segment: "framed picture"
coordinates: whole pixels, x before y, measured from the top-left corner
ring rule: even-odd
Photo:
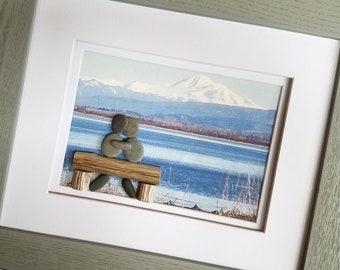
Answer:
[[[290,79],[278,76],[172,59],[86,43],[76,42],[74,50],[75,61],[82,61],[75,64],[78,75],[68,88],[76,92],[74,109],[61,177],[50,190],[56,192],[125,204],[229,224],[260,230],[264,229],[265,210],[270,196],[270,187],[278,154],[279,140],[288,103]],[[160,167],[160,183],[155,192],[154,203],[164,205],[145,204],[116,197],[119,196],[128,197],[122,186],[122,178],[114,176],[98,191],[104,194],[112,194],[116,196],[104,196],[71,190],[73,157],[76,151],[95,153],[103,156],[101,144],[107,134],[112,133],[111,122],[113,117],[123,114],[138,120],[141,126],[138,137],[144,145],[144,156],[141,163]],[[117,158],[125,159],[122,153]]]
[[[78,1],[38,1],[31,41],[20,109],[1,214],[0,224],[4,226],[152,252],[225,266],[247,269],[251,266],[255,269],[294,269],[300,258],[305,228],[311,206],[331,96],[339,46],[338,41],[289,32],[123,4],[109,1],[83,1],[81,10]],[[143,144],[145,152],[143,158],[138,164],[146,164],[160,168],[160,182],[155,189],[155,201],[147,203],[127,197],[121,187],[121,180],[111,177],[109,183],[97,192],[77,190],[69,186],[73,172],[72,161],[75,151],[101,153],[100,144],[105,134],[110,133],[110,121],[115,114],[124,114],[137,120],[141,128],[137,136]],[[66,20],[53,20],[62,15]]]

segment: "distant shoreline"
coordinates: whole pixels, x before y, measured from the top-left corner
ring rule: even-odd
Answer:
[[[239,144],[247,145],[261,148],[268,149],[270,145],[270,141],[256,136],[248,136],[243,134],[235,133],[228,131],[213,131],[218,135],[210,135],[208,131],[212,131],[209,129],[194,125],[187,125],[179,123],[175,123],[154,119],[147,118],[136,115],[125,115],[136,118],[139,124],[146,126],[170,131],[174,131],[185,134],[188,134],[205,138],[212,138],[218,140]],[[82,115],[90,118],[107,120],[110,121],[115,114],[124,112],[118,112],[103,110],[95,108],[87,107],[82,107],[76,106],[74,110],[74,114],[78,115]],[[197,132],[199,127],[202,132]]]

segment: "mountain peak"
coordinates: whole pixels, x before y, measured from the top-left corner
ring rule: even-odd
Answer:
[[[105,84],[98,80],[93,78],[85,77],[83,77],[79,79],[78,84],[77,96],[92,96],[101,95],[110,96],[115,93],[115,89],[109,85]]]
[[[171,84],[170,83],[170,87],[186,87],[190,89],[195,88],[200,88],[205,87],[212,86],[215,84],[209,77],[201,75],[202,76],[197,75],[192,77],[182,79]]]
[[[127,90],[132,91],[141,95],[146,94],[149,100],[151,96],[154,96],[156,100],[160,98],[170,100],[168,101],[188,102],[209,103],[222,105],[243,107],[257,109],[263,109],[263,108],[248,98],[239,95],[232,91],[225,84],[215,82],[207,76],[203,75],[198,75],[182,79],[169,84],[159,85],[146,83],[138,81],[124,85],[123,87]],[[95,79],[90,79],[86,78],[83,82],[87,86],[98,87],[100,86],[105,87],[109,86]]]
[[[83,78],[80,79],[80,80],[85,86],[92,87],[100,87],[104,86],[104,84],[98,80],[93,78],[85,77]]]
[[[239,95],[235,93],[231,90],[225,85],[220,83],[215,82],[207,76],[201,75],[195,76],[183,79],[169,85],[169,92],[171,92],[172,99],[179,101],[190,101],[206,103],[211,103],[223,105],[244,107],[248,108],[263,109],[263,108],[248,98]]]

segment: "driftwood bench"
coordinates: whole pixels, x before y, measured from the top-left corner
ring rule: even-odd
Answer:
[[[139,163],[135,163],[115,158],[109,158],[92,153],[82,152],[75,152],[73,159],[73,175],[71,185],[72,188],[85,191],[89,190],[89,186],[94,172],[123,178],[132,179],[138,181],[137,199],[146,202],[153,202],[155,188],[160,182],[160,168],[158,167]]]

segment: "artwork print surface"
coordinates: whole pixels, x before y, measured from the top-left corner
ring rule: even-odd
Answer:
[[[161,167],[161,182],[156,188],[155,203],[175,207],[179,207],[221,216],[232,217],[255,222],[258,210],[281,89],[280,85],[273,84],[171,66],[161,63],[156,63],[84,50],[82,59],[72,120],[60,184],[69,187],[72,177],[72,158],[75,151],[93,152],[102,155],[100,145],[104,136],[112,131],[110,123],[113,115],[119,113],[136,118],[140,126],[138,138],[144,145],[145,152],[142,163]],[[109,183],[98,191],[118,196],[127,196],[121,186],[121,179],[111,177]]]

